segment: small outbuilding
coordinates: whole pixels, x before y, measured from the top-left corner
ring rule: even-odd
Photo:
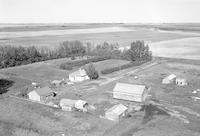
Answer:
[[[48,87],[42,87],[44,88],[39,88],[32,91],[28,93],[28,97],[31,101],[32,100],[40,102],[44,102],[50,97],[54,97],[56,94],[53,90]]]
[[[78,100],[65,99],[61,99],[59,104],[62,109],[62,110],[67,111],[72,111],[73,109],[74,107],[75,109],[75,104],[77,101]]]
[[[83,100],[79,100],[65,99],[61,99],[60,102],[60,104],[59,104],[61,108],[65,111],[72,111],[74,109],[81,110],[79,111],[87,112],[87,108],[88,104],[87,102]]]
[[[174,82],[176,78],[176,75],[174,74],[172,74],[166,77],[162,80],[162,84],[169,84]]]
[[[87,112],[87,108],[88,104],[86,101],[81,100],[77,100],[75,104],[75,108],[81,111],[86,112]]]
[[[117,104],[119,105],[116,105],[112,107],[105,112],[105,118],[113,121],[119,121],[121,117],[125,116],[128,109],[127,107],[122,104]]]
[[[128,84],[126,83],[116,83],[116,84],[113,90],[113,98],[118,99],[126,100],[131,101],[140,102],[144,102],[146,99],[148,95],[148,89],[143,85]]]
[[[188,84],[186,79],[182,78],[177,78],[176,81],[176,85],[179,86],[186,86]]]
[[[79,69],[79,70],[74,72],[70,74],[69,75],[69,80],[72,82],[80,82],[86,80],[90,79],[89,78],[85,70],[83,69]]]
[[[59,86],[65,81],[63,80],[53,80],[52,83],[54,86]]]

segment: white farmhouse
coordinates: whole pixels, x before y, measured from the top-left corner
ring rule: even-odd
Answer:
[[[127,112],[128,108],[122,104],[117,104],[119,105],[116,105],[112,107],[105,112],[105,118],[106,118],[113,121],[119,121],[121,117],[125,116],[126,114],[126,110]]]
[[[79,70],[74,72],[70,74],[69,75],[69,80],[72,82],[80,82],[86,80],[90,79],[89,78],[85,70],[83,69],[79,69]]]
[[[125,100],[139,102],[144,102],[146,99],[148,95],[148,89],[143,85],[128,84],[126,83],[116,83],[116,84],[113,90],[113,98]]]
[[[172,74],[166,77],[162,80],[162,84],[169,84],[174,82],[176,78],[176,75]]]
[[[56,93],[48,87],[42,87],[44,88],[39,88],[32,91],[28,93],[28,97],[31,101],[32,100],[40,102],[45,102],[45,100],[46,100],[50,97],[52,97],[56,95]]]

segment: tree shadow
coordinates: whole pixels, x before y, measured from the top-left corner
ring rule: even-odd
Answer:
[[[4,79],[0,79],[0,94],[4,94],[4,93],[8,92],[8,88],[10,88],[14,83],[15,82],[10,80]]]

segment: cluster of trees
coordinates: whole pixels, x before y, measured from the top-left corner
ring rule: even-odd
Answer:
[[[74,58],[75,56],[79,56],[83,57],[84,56],[86,52],[86,47],[82,44],[84,43],[79,41],[75,40],[77,41],[66,41],[61,43],[57,51],[59,56],[57,57],[59,58],[70,57]]]
[[[15,46],[0,46],[0,68],[12,67],[13,66],[28,64],[36,62],[45,61],[45,60],[63,58],[68,57],[83,56],[85,55],[86,49],[82,42],[78,41],[67,41],[62,43],[61,43],[59,47],[53,50],[52,50],[48,48],[38,48],[34,46],[29,47]]]
[[[130,47],[131,48],[123,52],[125,58],[128,60],[133,61],[142,61],[147,60],[147,61],[152,59],[152,54],[149,50],[149,46],[147,45],[145,45],[144,41],[135,41],[137,42],[132,42]]]
[[[85,66],[85,68],[84,68],[87,74],[91,80],[94,79],[98,79],[99,77],[99,76],[98,72],[95,67],[94,64],[90,63],[89,65]]]
[[[147,44],[146,46],[143,41],[138,41],[131,43],[131,45],[130,49],[121,51],[119,47],[118,43],[112,44],[105,42],[101,44],[95,45],[94,45],[90,43],[86,43],[86,45],[83,44],[83,42],[77,41],[66,41],[62,43],[61,43],[59,47],[53,50],[51,50],[47,48],[37,48],[34,46],[29,47],[9,46],[1,46],[0,49],[0,68],[12,67],[13,66],[27,64],[46,60],[53,59],[61,58],[70,57],[73,59],[78,56],[82,57],[85,56],[93,56],[108,57],[118,59],[125,59],[133,61],[144,60],[150,60],[152,57],[152,55]]]
[[[26,64],[35,62],[40,61],[42,60],[42,56],[39,52],[34,46],[25,48],[23,47],[18,47],[6,46],[2,46],[4,47],[0,47],[0,68],[10,67],[18,65]]]
[[[114,56],[114,54],[117,50],[118,52],[119,47],[118,43],[113,43],[115,44],[111,43],[105,42],[101,44],[93,45],[89,42],[88,41],[86,48],[86,54],[90,56],[104,56],[108,57],[109,55],[109,57]]]
[[[138,61],[151,60],[152,58],[152,54],[150,50],[149,51],[149,46],[142,41],[135,41],[137,42],[132,42],[129,49],[120,50],[119,48],[119,44],[117,43],[112,44],[105,42],[103,44],[99,44],[95,46],[93,45],[92,47],[91,43],[87,43],[86,52],[87,55],[94,56],[105,56],[110,57],[116,59],[125,59],[131,61]]]
[[[6,93],[7,92],[9,87],[10,87],[15,83],[13,81],[5,79],[0,79],[0,94]]]

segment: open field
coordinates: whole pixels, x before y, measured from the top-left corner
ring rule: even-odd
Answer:
[[[191,59],[195,59],[199,60],[200,58],[199,54],[200,48],[200,37],[197,37],[193,38],[187,38],[172,40],[163,41],[159,42],[151,43],[150,45],[150,49],[153,53],[154,56],[166,57],[173,58],[180,58]]]
[[[167,31],[182,32],[190,32],[199,33],[200,31],[200,23],[154,23],[150,24],[125,24],[124,26],[131,28],[131,27],[142,28],[156,29],[161,30]]]
[[[0,32],[0,37],[1,39],[5,39],[8,38],[8,39],[12,38],[25,37],[30,37],[43,36],[45,35],[50,36],[59,35],[57,36],[61,35],[82,34],[87,34],[100,33],[115,32],[119,32],[134,31],[133,29],[129,29],[121,27],[103,27],[99,28],[89,28],[75,29],[59,30],[53,30],[37,31],[27,31],[11,32]]]
[[[91,42],[95,44],[104,42],[104,41],[117,43],[115,42],[119,42],[120,46],[125,46],[130,45],[130,43],[136,40],[143,40],[146,42],[152,42],[168,40],[185,38],[190,37],[194,37],[198,35],[196,35],[188,33],[179,33],[165,32],[161,32],[157,30],[134,28],[129,28],[116,25],[118,26],[107,27],[87,28],[87,26],[84,30],[83,28],[79,29],[74,28],[72,29],[59,29],[51,30],[51,28],[48,29],[50,30],[36,31],[25,31],[9,32],[1,31],[0,34],[0,45],[11,45],[32,46],[30,45],[39,46],[55,47],[57,46],[62,42],[68,40],[79,40],[85,42]]]
[[[12,32],[29,31],[37,31],[54,30],[59,30],[76,29],[80,29],[93,28],[110,27],[115,26],[119,26],[122,24],[118,23],[39,23],[17,24],[1,24],[0,22],[0,31],[7,32]]]

